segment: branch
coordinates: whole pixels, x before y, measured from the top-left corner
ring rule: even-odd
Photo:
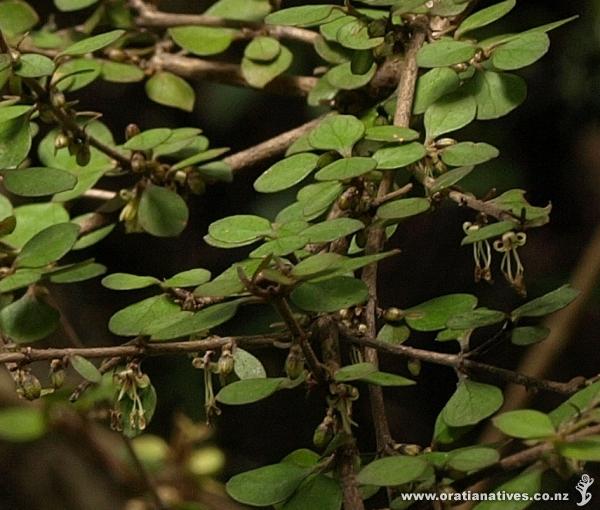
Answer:
[[[206,79],[225,84],[236,85],[245,87],[256,88],[249,84],[243,76],[240,65],[223,62],[205,60],[197,58],[191,58],[168,53],[161,53],[154,56],[150,61],[151,66],[169,71],[182,77],[190,79]],[[282,95],[304,97],[309,93],[316,84],[318,78],[310,76],[300,76],[280,75],[275,78],[262,89],[257,89]]]
[[[479,482],[499,474],[516,470],[527,466],[543,458],[543,456],[555,450],[553,442],[545,442],[506,457],[482,470],[472,474],[453,483],[452,487],[458,491],[467,489],[474,486]],[[561,442],[571,443],[592,435],[600,434],[600,425],[593,425],[568,436],[561,438]]]
[[[122,358],[133,357],[154,356],[200,352],[219,349],[228,344],[235,343],[241,346],[254,347],[272,346],[275,342],[287,339],[288,335],[256,335],[252,336],[230,337],[220,337],[212,336],[202,340],[173,342],[137,344],[128,344],[116,346],[75,348],[35,348],[27,347],[10,350],[6,346],[0,354],[0,363],[14,363],[27,364],[38,361],[57,359],[78,355],[88,359],[117,357]]]
[[[478,199],[472,195],[454,190],[449,192],[448,197],[460,206],[465,206],[469,208],[500,220],[521,220],[519,218],[510,212],[502,209],[487,201],[483,201]]]
[[[280,155],[293,143],[302,136],[314,129],[321,121],[323,117],[319,117],[291,130],[278,135],[259,144],[224,158],[224,162],[229,165],[233,172],[241,171]]]
[[[258,22],[234,20],[203,14],[181,14],[162,12],[140,0],[130,0],[130,5],[139,12],[135,22],[138,26],[164,28],[195,25],[200,26],[232,28],[240,29],[240,38],[249,39],[259,35],[267,35],[278,38],[295,40],[309,44],[313,44],[319,36],[316,32],[296,27],[268,25]]]
[[[339,325],[343,339],[357,345],[396,355],[429,363],[450,367],[462,372],[470,374],[484,374],[504,382],[509,382],[530,388],[558,393],[570,396],[582,387],[582,378],[576,378],[571,381],[564,383],[535,378],[521,373],[468,359],[460,355],[441,353],[400,345],[396,345],[379,341],[369,336],[359,337],[346,327]]]
[[[397,107],[394,119],[394,124],[401,127],[409,127],[412,111],[412,107],[418,73],[418,66],[416,62],[416,56],[418,51],[425,42],[426,32],[425,21],[419,18],[413,27],[412,37],[408,44],[405,56],[405,62],[400,79],[397,91]],[[377,448],[380,452],[389,450],[392,442],[391,434],[385,412],[385,406],[382,389],[378,386],[369,385],[369,393],[371,401],[373,422],[375,429]],[[369,290],[369,297],[366,309],[366,322],[368,335],[375,337],[377,333],[377,263],[373,263],[365,268],[362,273],[362,279]],[[381,227],[369,228],[366,247],[366,255],[378,253],[382,251],[385,240],[385,232]],[[381,200],[389,194],[392,189],[395,173],[391,171],[386,171],[378,189],[377,199]],[[376,349],[369,347],[365,349],[365,359],[378,367],[378,354]]]

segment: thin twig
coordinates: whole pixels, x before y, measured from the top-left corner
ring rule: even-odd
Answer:
[[[139,26],[165,28],[180,26],[199,26],[233,28],[240,30],[239,36],[245,39],[253,38],[259,35],[267,35],[278,38],[295,40],[313,45],[318,37],[318,33],[305,29],[288,26],[269,25],[258,22],[235,20],[203,14],[187,14],[171,13],[160,11],[141,0],[130,0],[130,5],[139,12],[134,22]]]
[[[425,42],[426,28],[422,19],[418,18],[413,27],[413,32],[406,51],[404,64],[397,91],[397,107],[394,119],[394,125],[401,127],[409,127],[412,111],[412,107],[418,73],[418,66],[416,62],[416,56],[418,51]],[[392,449],[392,439],[386,415],[382,389],[378,386],[370,385],[369,390],[378,451],[383,452]],[[366,308],[366,322],[368,335],[375,338],[377,331],[377,262],[366,267],[362,273],[362,279],[365,283],[369,292],[369,297]],[[380,226],[369,228],[366,247],[366,254],[374,254],[382,251],[385,240],[385,234],[383,229]],[[386,171],[378,189],[377,199],[381,200],[390,193],[393,185],[394,171]],[[365,360],[378,366],[378,354],[376,349],[367,346],[365,350]]]
[[[165,70],[189,79],[204,79],[226,84],[254,88],[244,77],[240,66],[236,64],[192,58],[168,53],[157,53],[150,61],[151,67]],[[304,97],[315,87],[318,78],[310,76],[279,75],[270,82],[261,90],[282,95]]]
[[[504,382],[509,382],[530,388],[568,395],[572,394],[579,390],[585,381],[580,378],[576,378],[568,382],[558,382],[535,378],[521,373],[468,359],[458,354],[448,354],[425,350],[402,345],[396,345],[376,340],[374,337],[362,336],[356,336],[350,329],[340,325],[341,338],[354,344],[365,347],[370,347],[379,351],[429,363],[450,367],[469,374],[483,374]]]

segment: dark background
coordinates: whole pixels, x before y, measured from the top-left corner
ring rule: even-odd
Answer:
[[[566,282],[598,224],[600,209],[600,3],[594,0],[562,1],[532,0],[520,3],[506,19],[494,25],[493,32],[515,32],[575,14],[582,16],[578,20],[551,32],[552,50],[538,63],[518,73],[528,81],[529,99],[512,114],[496,121],[476,122],[455,136],[460,140],[486,141],[501,150],[500,159],[477,168],[463,187],[482,196],[495,186],[499,192],[518,187],[528,190],[529,201],[536,205],[553,204],[552,224],[530,232],[526,246],[521,252],[529,294],[533,298]],[[142,85],[114,85],[98,82],[79,94],[83,109],[99,110],[119,141],[125,125],[133,120],[144,129],[155,127],[201,126],[214,147],[225,146],[236,152],[299,125],[320,112],[305,106],[303,100],[208,83],[196,83],[197,107],[190,115],[156,105],[146,100]],[[521,302],[503,279],[496,264],[494,286],[472,283],[472,259],[469,248],[461,248],[462,222],[473,218],[469,213],[450,205],[435,213],[414,219],[399,228],[392,244],[402,249],[401,255],[381,264],[381,305],[407,307],[438,295],[454,292],[473,292],[479,296],[482,305],[508,310]],[[272,217],[294,195],[256,196],[251,183],[268,165],[237,175],[232,184],[211,187],[205,196],[191,199],[191,223],[179,240],[159,239],[144,235],[124,235],[119,229],[84,256],[94,256],[111,270],[164,277],[192,267],[206,267],[216,275],[244,253],[212,249],[201,240],[210,222],[227,215],[252,212]],[[224,479],[234,473],[278,460],[295,448],[310,447],[313,429],[321,420],[325,409],[320,399],[297,390],[282,392],[264,402],[241,408],[225,407],[216,422],[217,440],[229,457]],[[430,441],[435,417],[454,389],[455,377],[453,371],[425,365],[415,388],[386,392],[392,434],[399,441],[426,445]],[[176,411],[203,420],[203,392],[200,372],[193,369],[187,359],[145,360],[144,365],[157,389],[160,403],[149,431],[167,437]],[[71,288],[60,299],[67,315],[86,346],[118,343],[105,328],[109,317],[121,307],[147,296],[145,292],[117,294],[94,282]],[[565,381],[577,375],[592,376],[598,372],[599,295],[595,292],[573,332],[570,345],[549,377]],[[362,451],[374,451],[368,404],[360,400],[356,415]],[[494,350],[483,360],[514,368],[523,350],[509,347]],[[293,71],[306,74],[319,62],[304,48],[293,46],[300,51]],[[241,315],[232,327],[240,332],[273,318]],[[201,2],[163,2],[164,9],[183,12],[202,11]],[[282,360],[278,353],[260,355],[272,377],[281,374]],[[452,351],[454,345],[433,343],[429,336],[410,338],[409,345]],[[39,508],[24,504],[22,489],[10,491],[9,508]],[[0,462],[0,476],[15,480],[30,476]],[[397,358],[382,360],[385,369],[405,373],[405,363]],[[551,409],[561,401],[553,395],[539,396],[540,409]],[[31,2],[42,15],[52,9],[50,2]],[[27,457],[30,447],[22,448],[16,457]],[[577,479],[571,479],[562,486],[571,489]]]

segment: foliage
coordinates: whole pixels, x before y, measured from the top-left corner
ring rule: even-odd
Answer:
[[[141,363],[146,353],[190,352],[204,377],[206,415],[210,420],[228,406],[247,405],[297,387],[323,390],[324,419],[315,429],[314,450],[298,449],[278,463],[237,474],[226,483],[229,496],[244,504],[282,509],[357,510],[383,486],[392,493],[448,491],[498,465],[501,453],[497,445],[463,447],[456,439],[489,418],[501,432],[528,445],[546,444],[556,460],[575,472],[583,461],[599,460],[598,435],[573,436],[598,421],[598,383],[588,385],[549,415],[530,408],[497,414],[504,401],[502,388],[477,379],[478,372],[499,373],[488,365],[461,363],[475,353],[469,341],[484,328],[495,339],[523,346],[543,341],[549,331],[533,321],[570,305],[578,292],[566,285],[511,309],[491,310],[468,292],[436,296],[402,310],[377,303],[376,263],[399,254],[383,248],[398,226],[422,214],[438,217],[445,201],[469,206],[476,214],[464,226],[463,244],[473,251],[476,280],[491,281],[492,251],[499,253],[501,273],[522,298],[526,298],[524,270],[519,254],[528,237],[550,220],[551,207],[532,206],[519,188],[482,201],[461,188],[462,179],[501,153],[488,143],[447,138],[467,125],[508,115],[527,98],[527,83],[516,71],[535,63],[549,50],[548,32],[562,25],[561,21],[519,33],[478,38],[479,30],[499,20],[516,6],[510,0],[473,12],[469,1],[378,0],[298,6],[271,11],[276,2],[220,0],[188,24],[161,22],[164,14],[140,1],[55,0],[56,9],[88,16],[82,24],[62,29],[42,24],[32,6],[21,0],[0,1],[0,170],[7,195],[0,197],[1,273],[0,329],[8,344],[7,352],[22,361],[12,372],[20,395],[31,400],[52,392],[63,384],[57,373],[68,365],[92,386],[106,384],[105,365],[96,366],[90,359],[113,356],[87,355],[85,348],[61,357],[35,350],[40,360],[54,360],[50,387],[44,389],[26,365],[34,359],[18,347],[48,338],[60,325],[60,313],[46,286],[76,283],[103,275],[107,268],[77,253],[101,242],[115,228],[169,239],[183,234],[189,219],[188,203],[246,167],[213,146],[197,126],[144,129],[130,123],[123,138],[109,130],[96,112],[79,112],[71,94],[99,80],[121,83],[143,82],[149,101],[190,112],[197,103],[191,77],[216,77],[249,87],[305,94],[309,105],[330,107],[331,111],[274,152],[288,151],[255,179],[254,190],[269,195],[293,189],[295,199],[272,218],[242,212],[212,222],[203,240],[219,249],[241,249],[246,256],[214,277],[208,268],[193,268],[164,279],[115,271],[101,279],[105,287],[118,292],[150,288],[153,294],[114,313],[107,326],[113,334],[129,338],[112,372],[111,426],[131,438],[143,433],[161,402]],[[454,366],[458,385],[438,416],[430,448],[399,444],[377,431],[377,456],[359,453],[352,411],[355,400],[393,386],[401,396],[404,387],[419,383],[420,361]],[[51,425],[40,409],[14,407],[0,411],[0,438],[29,442],[42,436]],[[283,321],[257,337],[217,337],[243,308],[262,314],[271,305]],[[303,84],[288,72],[297,57],[288,39],[311,45],[323,62],[320,74]],[[109,180],[121,188],[103,207],[71,218],[71,204],[95,195]],[[435,334],[438,341],[456,341],[457,356],[401,346],[416,333]],[[268,373],[259,357],[247,351],[256,345],[286,348],[288,355],[280,373]],[[518,474],[498,489],[536,491],[542,471],[537,467]],[[373,348],[410,359],[398,374],[380,371]],[[401,55],[404,69],[389,88],[373,85],[387,72],[386,63]],[[239,65],[196,58],[226,54],[239,45]],[[504,370],[505,380],[519,382],[518,374]],[[373,422],[387,420],[373,405]],[[528,467],[515,462],[511,472]]]

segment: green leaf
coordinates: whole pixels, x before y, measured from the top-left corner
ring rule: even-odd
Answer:
[[[189,214],[187,206],[184,200],[175,192],[163,187],[153,185],[149,185],[143,190],[139,205],[138,214],[139,223],[146,232],[158,237],[176,237],[182,232],[187,224]]]
[[[136,65],[110,61],[108,60],[101,60],[101,76],[103,80],[116,83],[135,83],[143,80],[145,76],[144,71]]]
[[[550,333],[549,329],[543,326],[528,326],[524,327],[520,327],[514,328],[511,332],[511,342],[516,345],[525,346],[541,342],[547,338]]]
[[[61,204],[49,203],[40,203],[38,204],[30,204],[18,207],[13,211],[16,219],[16,228],[11,234],[3,238],[3,242],[7,243],[16,248],[21,248],[32,238],[38,233],[50,226],[69,221],[69,215]]]
[[[297,197],[303,214],[302,218],[312,219],[319,216],[337,199],[344,188],[342,184],[338,182],[322,182],[320,183],[312,184],[304,187],[298,192]],[[281,221],[278,216],[277,221]]]
[[[500,455],[498,451],[492,448],[484,447],[468,447],[455,450],[448,453],[448,458],[447,463],[448,467],[467,473],[480,470],[495,463],[500,459]]]
[[[496,310],[492,310],[485,308],[477,308],[477,309],[464,313],[453,316],[446,324],[448,328],[456,330],[473,329],[487,326],[503,322],[507,318],[505,313]]]
[[[419,51],[417,55],[417,62],[420,67],[429,68],[450,66],[468,61],[475,56],[477,49],[472,43],[463,41],[457,41],[449,39],[443,39],[424,45]]]
[[[508,497],[502,499],[483,501],[477,504],[473,510],[523,510],[532,504],[534,494],[540,493],[541,487],[541,479],[544,469],[535,467],[521,473],[521,474],[496,488],[494,492],[502,494],[506,493],[515,494],[527,494],[527,498],[522,497],[509,500]]]
[[[564,285],[557,289],[531,301],[513,310],[511,315],[513,322],[522,317],[538,317],[547,315],[552,313],[567,306],[578,297],[579,291],[568,285]]]
[[[163,143],[170,138],[173,132],[170,128],[156,128],[154,129],[146,130],[134,136],[126,142],[123,146],[124,149],[140,151],[144,151],[152,149]]]
[[[4,277],[0,282],[0,293],[7,293],[30,285],[40,280],[42,276],[41,271],[29,269],[23,269],[15,271],[15,272]]]
[[[108,329],[116,335],[123,336],[136,336],[145,333],[148,329],[152,327],[152,322],[156,320],[162,320],[172,316],[176,316],[181,311],[180,307],[163,294],[148,298],[133,304],[119,311],[112,316],[108,325]]]
[[[425,112],[429,106],[444,96],[455,91],[460,86],[460,80],[457,73],[453,69],[446,67],[441,67],[432,69],[418,78],[415,94],[413,109],[414,114],[420,114]]]
[[[543,225],[549,222],[549,214],[551,211],[551,205],[544,207],[535,207],[530,205],[525,198],[525,191],[518,189],[514,189],[508,191],[497,197],[489,202],[504,210],[509,211],[518,217],[522,217],[526,220],[526,224],[530,226],[538,226]]]
[[[463,34],[476,29],[490,24],[505,16],[507,14],[516,6],[516,0],[507,0],[478,11],[466,18],[459,26],[455,33],[456,37],[459,37]]]
[[[330,69],[323,77],[329,84],[337,89],[344,90],[354,90],[363,87],[369,83],[374,76],[377,70],[377,66],[374,62],[369,69],[363,73],[356,73],[352,71],[352,62],[346,62]]]
[[[379,331],[377,336],[377,340],[397,345],[404,343],[410,336],[410,331],[408,327],[404,325],[397,326],[389,324],[385,324]]]
[[[280,191],[291,187],[305,179],[317,166],[318,156],[311,153],[300,153],[286,158],[276,163],[267,170],[255,181],[254,187],[257,192],[268,193]]]
[[[282,382],[286,380],[285,378],[256,378],[252,379],[244,379],[224,386],[219,392],[216,397],[219,402],[229,405],[244,405],[256,402],[268,397],[280,389]]]
[[[461,245],[466,245],[501,236],[503,234],[515,228],[516,226],[514,222],[508,221],[502,221],[500,222],[494,223],[469,232],[466,237],[462,239]]]
[[[455,392],[450,398],[442,411],[443,420],[449,427],[462,427],[470,425],[474,425],[491,415],[499,409],[503,402],[503,398],[502,391],[494,386],[488,385],[465,379],[460,382]]]
[[[336,219],[326,221],[313,225],[301,232],[301,235],[308,238],[310,243],[321,243],[330,242],[354,233],[364,228],[364,224],[358,220],[350,218],[334,218]]]
[[[366,382],[370,384],[387,387],[392,387],[407,386],[416,385],[415,381],[412,380],[399,375],[385,372],[376,371],[364,377],[360,378],[361,381]]]
[[[294,235],[272,240],[261,245],[250,253],[250,257],[256,258],[257,257],[264,257],[269,255],[284,256],[303,248],[308,242],[308,238],[300,235]]]
[[[365,466],[357,475],[357,481],[361,484],[365,485],[386,486],[393,486],[402,485],[418,479],[425,471],[429,465],[424,459],[418,457],[404,456],[397,455],[376,460]]]
[[[168,33],[178,46],[196,55],[203,56],[214,55],[224,52],[231,44],[237,31],[227,28],[196,26],[181,26],[177,27],[169,28]]]
[[[77,184],[77,178],[68,172],[54,168],[36,167],[32,167],[23,169],[7,171],[2,174],[4,178],[3,183],[7,190],[16,195],[28,197],[36,197],[54,194],[72,189]]]
[[[210,330],[228,321],[234,317],[242,300],[236,300],[216,304],[206,307],[190,316],[185,316],[178,320],[173,322],[165,327],[152,327],[152,340],[164,340],[188,336]]]
[[[369,24],[362,20],[356,19],[341,26],[336,34],[336,39],[338,43],[347,48],[355,50],[366,50],[374,48],[385,42],[383,37],[371,37],[369,30]]]
[[[333,115],[323,120],[309,135],[309,142],[312,147],[316,149],[329,150],[334,150],[338,152],[343,156],[347,157],[351,156],[353,145],[362,138],[365,132],[365,128],[363,123],[355,117],[351,115]]]
[[[382,126],[371,126],[366,129],[365,139],[375,141],[391,143],[402,143],[418,139],[419,135],[417,131],[407,128],[389,125]]]
[[[259,21],[271,11],[271,5],[269,0],[218,0],[205,11],[205,14],[209,15],[233,20],[250,21]]]
[[[23,115],[0,123],[0,169],[8,169],[17,167],[27,156],[31,147],[31,132],[29,123],[29,119],[27,115]]]
[[[107,288],[114,290],[129,290],[145,288],[150,286],[160,284],[159,280],[153,277],[147,276],[140,276],[132,274],[122,273],[114,273],[102,279],[102,285]]]
[[[98,2],[98,0],[54,0],[54,3],[59,10],[65,12],[73,11],[83,9],[92,5]]]
[[[240,380],[250,379],[265,378],[268,376],[267,375],[264,367],[260,360],[250,353],[238,347],[234,351],[233,355],[234,361],[234,372]]]
[[[338,269],[343,257],[337,253],[321,252],[306,258],[297,264],[292,270],[290,274],[296,278],[303,279],[314,277],[320,275],[329,273]]]
[[[0,328],[4,334],[16,343],[25,343],[38,341],[48,336],[55,330],[58,325],[60,315],[58,311],[29,293],[26,293],[24,296],[0,310]]]
[[[5,122],[22,116],[32,111],[32,106],[28,105],[13,105],[9,106],[0,106],[0,124]]]
[[[596,462],[600,461],[600,435],[593,435],[576,441],[565,443],[556,443],[556,449],[560,455],[574,460]]]
[[[31,238],[25,245],[15,260],[16,267],[42,267],[61,258],[71,250],[79,234],[79,226],[72,223],[61,223],[46,228]]]
[[[77,42],[69,46],[59,54],[63,56],[75,56],[90,53],[104,48],[113,43],[122,36],[126,32],[123,30],[114,30],[108,32],[87,38]]]
[[[322,4],[318,5],[309,5],[294,7],[283,9],[268,15],[265,19],[265,23],[275,25],[298,26],[305,27],[321,23],[332,15],[333,11],[339,9],[340,16],[343,15],[339,6],[333,5]]]
[[[293,60],[293,54],[286,47],[281,46],[279,55],[273,61],[269,62],[256,61],[246,57],[243,58],[241,64],[241,71],[244,78],[251,86],[258,88],[264,88],[270,82],[289,68]]]
[[[161,285],[168,287],[188,287],[200,285],[209,281],[211,277],[210,271],[202,268],[197,268],[178,273],[175,275],[165,280]]]
[[[252,60],[266,62],[271,61],[278,57],[281,51],[281,45],[277,39],[270,37],[260,36],[253,39],[244,49],[244,56]]]
[[[346,382],[358,380],[376,372],[377,372],[377,367],[371,363],[364,362],[345,366],[336,371],[334,375],[335,382]]]
[[[105,273],[107,268],[104,265],[96,263],[84,263],[80,264],[76,264],[70,267],[65,268],[51,274],[50,279],[51,283],[63,284],[74,283],[94,278]]]
[[[315,175],[315,179],[323,181],[338,180],[346,180],[358,177],[375,169],[377,163],[374,159],[367,157],[351,157],[337,160],[318,171]]]
[[[37,78],[51,75],[55,68],[54,62],[49,58],[45,56],[31,53],[32,54],[25,54],[20,57],[17,67],[15,69],[15,74],[25,78]]]
[[[389,147],[385,147],[378,150],[371,157],[377,161],[377,170],[386,170],[402,168],[418,161],[426,155],[426,151],[423,145],[418,142],[412,142],[404,145]]]
[[[342,503],[342,491],[339,484],[336,480],[324,475],[317,475],[308,478],[304,481],[301,484],[290,498],[282,505],[281,510],[305,510],[308,508],[315,510],[340,510]]]
[[[486,162],[499,156],[499,151],[494,147],[486,143],[463,142],[451,146],[442,150],[440,154],[443,162],[450,166],[468,166],[480,164]]]
[[[74,370],[82,377],[86,380],[93,383],[99,383],[102,379],[102,375],[95,365],[85,358],[79,355],[74,355],[69,357],[69,361]]]
[[[182,160],[175,164],[171,166],[171,170],[176,170],[184,168],[190,166],[195,165],[201,162],[213,159],[228,151],[228,148],[214,148],[199,153]],[[207,166],[204,166],[197,169],[199,172]]]
[[[477,111],[477,104],[476,100],[473,96],[466,94],[464,90],[460,89],[458,91],[444,96],[429,106],[426,111],[424,119],[427,136],[430,140],[442,135],[463,128],[475,119]]]
[[[66,92],[72,92],[85,87],[100,77],[102,66],[101,62],[95,59],[85,58],[74,58],[58,66],[53,76],[53,82],[57,84],[57,88],[61,91]]]
[[[209,234],[216,239],[228,243],[251,243],[271,233],[272,231],[270,222],[266,219],[255,215],[234,215],[213,222],[209,227]]]
[[[478,299],[475,296],[468,294],[452,294],[438,297],[406,310],[406,321],[411,328],[418,331],[434,331],[444,329],[449,319],[455,315],[468,312],[475,308]]]
[[[595,406],[600,402],[600,382],[595,382],[577,392],[555,409],[549,413],[549,415],[555,427],[559,427],[567,421],[575,417],[579,417],[582,413]]]
[[[443,174],[434,180],[430,188],[430,193],[436,193],[454,185],[455,184],[471,173],[474,167],[472,166],[465,166],[448,171]]]
[[[146,82],[145,89],[148,96],[152,101],[163,105],[178,108],[190,112],[193,110],[195,101],[195,93],[192,87],[184,80],[175,74],[165,71],[160,71],[155,74]]]
[[[492,55],[492,63],[496,68],[504,70],[510,70],[519,69],[531,65],[545,55],[549,49],[550,45],[550,40],[546,33],[540,32],[521,34],[520,36],[495,49]]]
[[[506,73],[499,73],[491,71],[477,71],[475,77],[472,79],[475,92],[475,98],[477,105],[477,118],[481,120],[495,119],[503,116],[509,113],[521,104],[526,99],[527,93],[527,87],[525,82],[521,77]]]
[[[0,3],[0,30],[8,36],[12,36],[26,32],[38,23],[39,17],[33,8],[26,2],[18,0],[5,0]]]
[[[493,419],[494,426],[508,436],[524,439],[535,439],[548,437],[554,435],[556,431],[550,418],[547,414],[534,410],[526,409],[506,412],[501,414]]]
[[[85,249],[99,242],[110,234],[115,228],[116,224],[111,224],[94,231],[90,233],[79,237],[79,238],[72,248],[74,250],[78,250]]]
[[[25,442],[34,441],[40,438],[46,434],[47,428],[46,420],[42,410],[38,408],[17,406],[18,407],[5,407],[0,410],[0,439],[4,441],[13,442]]]
[[[322,312],[332,312],[358,304],[367,300],[368,296],[368,291],[365,284],[360,280],[353,278],[344,276],[340,276],[317,282],[307,282],[303,283],[292,292],[291,297],[294,304],[300,308],[307,311]]]
[[[211,296],[216,296],[223,297],[242,292],[245,288],[238,275],[238,269],[241,268],[247,276],[253,275],[258,269],[262,262],[260,259],[247,259],[247,260],[234,264],[212,281],[201,285],[194,290],[195,295],[204,297]]]
[[[314,48],[316,52],[322,59],[331,64],[341,64],[351,60],[351,52],[350,52],[334,41],[327,41],[322,36],[318,36],[314,43]]]
[[[399,220],[420,214],[429,210],[431,205],[428,199],[420,197],[416,197],[412,198],[407,198],[388,202],[380,206],[377,210],[377,216],[382,219],[387,220]]]

